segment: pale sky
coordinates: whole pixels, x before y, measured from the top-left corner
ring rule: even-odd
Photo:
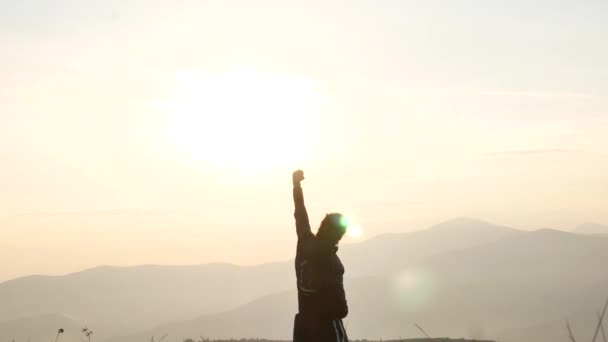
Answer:
[[[460,215],[526,229],[549,227],[568,230],[583,222],[608,223],[608,26],[606,1],[446,1],[239,1],[41,0],[0,1],[0,280],[33,273],[61,274],[99,265],[192,264],[219,261],[248,264],[289,259],[294,247],[290,174],[295,167],[306,170],[305,192],[313,227],[328,211],[347,211],[361,223],[365,236],[416,230]]]

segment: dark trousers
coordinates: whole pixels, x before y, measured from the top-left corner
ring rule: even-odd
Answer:
[[[348,339],[342,320],[338,319],[327,321],[323,321],[316,319],[313,317],[306,317],[300,314],[296,314],[294,322],[293,341],[296,342],[348,342]]]

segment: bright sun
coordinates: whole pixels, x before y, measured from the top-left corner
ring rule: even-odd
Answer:
[[[250,69],[241,69],[219,74],[215,74],[192,70],[179,72],[172,75],[172,88],[169,98],[160,104],[166,118],[165,126],[167,135],[178,151],[187,157],[204,163],[223,172],[234,172],[247,174],[265,172],[296,167],[307,158],[316,140],[315,133],[316,122],[323,105],[323,98],[314,81]]]

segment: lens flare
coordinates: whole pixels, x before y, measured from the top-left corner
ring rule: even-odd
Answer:
[[[410,311],[415,311],[420,309],[427,305],[433,298],[435,291],[434,281],[432,275],[428,271],[416,269],[410,269],[402,272],[393,279],[392,288],[392,293],[396,303],[401,310]]]
[[[346,230],[346,235],[350,238],[354,239],[358,239],[362,237],[363,235],[363,230],[360,224],[354,219],[352,215],[343,215],[340,223]]]

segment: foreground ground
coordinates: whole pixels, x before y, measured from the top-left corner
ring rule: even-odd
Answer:
[[[351,342],[493,342],[495,341],[481,340],[453,339],[447,338],[435,338],[431,339],[425,338],[417,338],[415,339],[409,339],[387,340],[381,340],[381,341],[362,339],[364,340],[351,340]],[[291,342],[293,341],[279,340],[253,339],[241,339],[219,340],[211,340],[206,339],[202,340],[195,341],[191,340],[186,340],[183,342]]]

